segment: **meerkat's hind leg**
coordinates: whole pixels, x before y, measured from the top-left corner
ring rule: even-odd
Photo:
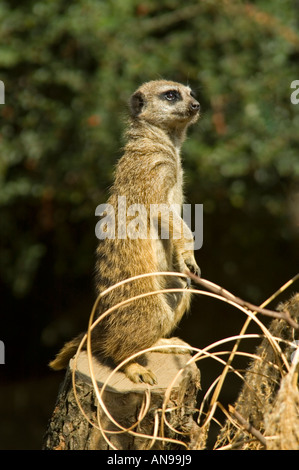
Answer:
[[[156,385],[157,381],[156,377],[152,371],[141,365],[136,362],[133,362],[128,364],[123,368],[124,372],[126,375],[132,382],[137,383],[147,383],[151,385]]]
[[[155,347],[162,346],[167,346],[169,347],[164,347],[160,349],[157,348],[157,352],[165,353],[182,354],[187,354],[191,352],[191,347],[190,345],[179,338],[175,337],[171,338],[162,338],[157,341],[154,345]]]

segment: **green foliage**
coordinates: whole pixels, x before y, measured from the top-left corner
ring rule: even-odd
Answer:
[[[249,220],[258,210],[263,214],[258,220],[270,219],[278,238],[293,239],[291,222],[286,211],[286,200],[299,177],[299,108],[290,103],[290,83],[298,77],[299,38],[295,21],[297,10],[295,0],[269,2],[258,0],[253,4],[212,0],[202,2],[171,0],[158,1],[116,0],[44,1],[2,2],[0,6],[0,78],[5,84],[5,105],[0,105],[1,128],[0,180],[1,239],[0,277],[18,296],[28,293],[50,245],[54,244],[53,273],[62,277],[70,274],[75,277],[85,276],[90,270],[90,260],[85,258],[86,253],[93,253],[95,241],[93,229],[95,207],[105,201],[115,162],[120,153],[128,97],[141,82],[161,77],[189,83],[196,89],[202,108],[202,118],[199,126],[193,128],[184,149],[188,201],[203,203],[206,213],[220,220],[227,220],[228,213],[244,214]],[[248,237],[248,226],[232,228],[231,241],[233,247],[237,240],[245,248]],[[252,236],[260,240],[263,227],[255,225]],[[76,254],[65,256],[71,246]]]

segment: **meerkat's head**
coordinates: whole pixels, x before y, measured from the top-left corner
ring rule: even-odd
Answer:
[[[133,120],[138,120],[147,122],[172,132],[182,132],[191,124],[197,121],[199,117],[200,105],[195,98],[194,94],[190,88],[179,83],[165,80],[155,80],[144,84],[131,96],[130,104],[131,116]]]

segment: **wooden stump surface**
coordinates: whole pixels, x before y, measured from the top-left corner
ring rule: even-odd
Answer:
[[[76,390],[77,400],[74,393],[72,381],[72,373],[75,363],[72,359],[58,394],[57,402],[52,416],[49,422],[44,441],[44,449],[66,450],[71,449],[109,450],[176,449],[196,448],[199,438],[200,430],[194,419],[197,395],[200,388],[200,374],[196,364],[186,365],[191,356],[187,354],[170,354],[155,352],[148,353],[144,356],[146,364],[155,374],[157,378],[157,384],[153,386],[145,384],[134,384],[126,377],[122,371],[117,371],[110,379],[103,393],[103,402],[115,421],[129,431],[124,432],[108,417],[99,402],[94,389],[91,378],[87,354],[84,350],[78,357],[75,375]],[[100,391],[113,369],[111,365],[92,358],[92,366],[97,385]],[[180,369],[184,369],[171,388],[166,407],[165,419],[163,419],[162,408],[166,391]],[[141,421],[136,424],[147,402],[146,412]],[[78,406],[77,399],[86,415],[85,417]],[[154,435],[165,439],[153,439]]]

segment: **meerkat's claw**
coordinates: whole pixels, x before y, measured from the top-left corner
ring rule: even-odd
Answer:
[[[126,375],[132,382],[137,383],[146,383],[150,385],[154,385],[158,383],[156,377],[152,371],[148,369],[137,363],[131,363],[124,368],[124,371]]]
[[[140,379],[140,381],[144,383],[148,383],[149,385],[153,385],[157,384],[157,380],[155,376],[152,372],[151,370],[146,370],[146,372],[139,375]]]
[[[192,262],[185,261],[185,263],[189,271],[193,274],[199,277],[201,276],[201,271],[199,267],[196,263],[192,263]]]

